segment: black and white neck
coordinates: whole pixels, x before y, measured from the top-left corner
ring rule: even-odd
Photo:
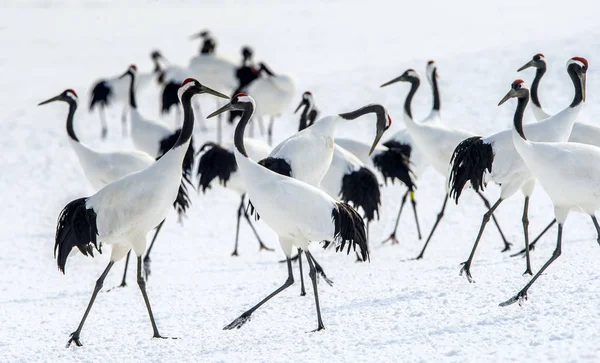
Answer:
[[[437,68],[434,61],[429,61],[427,67],[427,72],[428,78],[432,88],[433,96],[433,106],[432,110],[439,112],[441,105],[440,97],[437,80]]]
[[[136,78],[137,68],[135,65],[131,65],[128,70],[128,71],[121,77],[130,76],[129,97],[129,104],[132,109],[137,109],[137,104],[135,96],[135,84]]]
[[[418,75],[415,71],[408,71],[408,77],[406,77],[406,81],[408,81],[411,85],[410,90],[406,97],[404,105],[404,111],[406,115],[413,119],[411,108],[413,98],[418,89],[420,85],[420,79]]]
[[[68,136],[75,142],[79,142],[79,140],[76,135],[74,129],[74,115],[77,108],[78,107],[77,98],[76,96],[71,97],[67,96],[65,99],[66,101],[69,105],[69,111],[67,116],[66,127]]]
[[[542,78],[546,72],[546,62],[540,62],[539,66],[536,67],[536,71],[534,79],[532,83],[530,92],[531,96],[531,103],[541,109],[542,107],[538,94],[538,89],[540,82]]]
[[[185,149],[187,150],[187,146],[192,136],[194,127],[194,114],[191,100],[193,96],[200,93],[193,88],[196,86],[197,81],[189,79],[186,79],[182,84],[178,91],[178,95],[184,112],[183,124],[178,138],[171,150],[172,150],[185,145]]]
[[[575,90],[574,98],[569,107],[574,108],[582,104],[585,100],[586,74],[588,66],[588,63],[586,59],[581,57],[572,57],[567,63],[567,71],[573,83]]]
[[[236,108],[243,112],[242,116],[236,127],[234,135],[234,145],[238,151],[244,156],[248,159],[248,155],[245,148],[244,143],[244,135],[246,127],[248,123],[251,119],[254,113],[255,109],[255,102],[251,97],[244,94],[237,94],[232,101],[236,103]]]

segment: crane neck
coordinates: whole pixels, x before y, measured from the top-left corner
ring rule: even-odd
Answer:
[[[135,73],[128,73],[128,74],[131,78],[131,80],[129,88],[129,104],[132,109],[137,109],[137,105],[135,95],[135,88],[134,90],[135,78],[136,77]]]
[[[530,97],[528,91],[525,95],[518,97],[518,102],[516,110],[514,116],[514,125],[515,129],[519,134],[523,140],[527,140],[524,133],[523,124],[523,116],[528,102]]]
[[[433,110],[436,111],[440,111],[441,104],[440,100],[440,96],[438,87],[437,78],[437,69],[434,69],[432,73],[431,79],[431,83],[433,95]]]
[[[66,125],[67,133],[70,138],[75,142],[79,142],[79,140],[76,135],[75,133],[73,124],[74,120],[74,115],[76,110],[78,106],[76,101],[72,100],[68,100],[70,101],[67,101],[69,105],[69,111],[67,116]]]
[[[539,108],[542,108],[538,95],[538,90],[539,84],[542,78],[546,71],[546,67],[545,66],[536,69],[536,73],[532,84],[530,92],[531,92],[531,102],[536,106]]]
[[[301,131],[308,127],[308,115],[310,111],[310,105],[309,103],[305,103],[304,106],[300,119],[299,127],[298,131]]]
[[[191,104],[191,100],[195,93],[188,92],[184,92],[181,97],[181,102],[184,112],[184,116],[183,123],[180,134],[177,140],[172,149],[174,149],[180,146],[188,144],[192,136],[194,127],[194,114],[193,109]]]
[[[246,103],[245,102],[242,116],[236,127],[234,135],[234,144],[237,150],[244,156],[248,159],[248,155],[245,148],[244,143],[244,135],[246,127],[248,123],[252,117],[253,113],[254,113],[255,107],[252,103]]]
[[[412,119],[411,103],[414,96],[420,85],[420,80],[416,78],[410,80],[411,86],[410,90],[406,97],[404,105],[404,110],[407,115]]]
[[[574,108],[580,105],[583,101],[583,94],[584,90],[582,88],[582,83],[579,76],[575,70],[573,65],[568,66],[568,73],[573,83],[575,90],[575,92],[573,100],[571,104],[570,105],[571,108]]]

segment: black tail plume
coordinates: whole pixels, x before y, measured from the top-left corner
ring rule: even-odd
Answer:
[[[379,220],[379,207],[381,203],[381,195],[378,181],[375,175],[368,168],[362,167],[360,169],[344,176],[342,180],[342,186],[340,192],[340,196],[342,201],[352,204],[356,208],[362,208],[368,221],[374,220],[376,214]]]
[[[483,191],[485,186],[484,176],[486,171],[491,173],[494,156],[493,150],[491,145],[483,142],[480,136],[476,136],[464,140],[456,147],[450,160],[451,169],[449,178],[450,190],[450,195],[458,204],[458,199],[468,181],[474,189]]]
[[[404,145],[394,141],[386,142],[388,149],[381,152],[373,157],[374,166],[380,171],[384,178],[386,185],[389,177],[392,183],[397,179],[407,186],[409,190],[415,190],[416,186],[413,179],[414,177],[413,173],[410,167],[410,159],[411,149],[410,145]]]
[[[169,81],[163,88],[161,99],[161,114],[168,114],[172,106],[178,107],[180,103],[178,96],[178,90],[181,84],[173,81]]]
[[[334,242],[336,242],[336,252],[343,251],[345,247],[346,243],[348,243],[347,254],[349,254],[352,248],[356,251],[357,245],[360,249],[360,253],[363,261],[370,260],[369,252],[368,250],[366,232],[364,222],[361,216],[349,204],[342,202],[338,202],[332,212],[332,220],[335,226],[334,238]],[[325,248],[329,247],[330,242],[326,241],[324,247]]]
[[[112,96],[112,90],[109,84],[104,79],[95,84],[91,92],[91,99],[89,108],[91,112],[96,104],[102,106],[107,107],[110,103]]]
[[[180,217],[184,214],[191,205],[191,200],[187,192],[187,187],[185,183],[189,184],[193,187],[192,180],[192,170],[194,162],[195,151],[194,150],[194,141],[192,137],[182,163],[182,180],[177,197],[173,204],[174,207],[177,211]],[[174,133],[160,141],[159,152],[159,156],[157,160],[174,146],[181,132],[181,129],[177,129]]]
[[[98,231],[96,221],[96,214],[93,209],[87,209],[86,204],[87,198],[81,198],[72,201],[65,206],[59,215],[55,238],[54,255],[57,260],[59,270],[64,273],[68,256],[73,248],[77,247],[82,254],[94,257],[93,250],[95,247],[101,254],[101,249],[98,247],[97,240]]]
[[[289,163],[285,159],[268,157],[266,159],[260,160],[258,164],[261,165],[270,170],[281,175],[291,177],[291,167]]]
[[[228,150],[213,142],[206,142],[197,153],[204,152],[199,161],[197,172],[198,182],[198,190],[202,189],[203,192],[210,188],[210,184],[214,178],[218,177],[221,184],[226,187],[232,173],[237,170],[237,165],[234,154]]]

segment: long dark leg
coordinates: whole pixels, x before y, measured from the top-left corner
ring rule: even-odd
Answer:
[[[392,245],[397,244],[399,243],[396,237],[396,233],[400,218],[403,208],[406,202],[409,191],[409,190],[403,195],[400,208],[397,217],[394,227],[393,231],[387,239],[381,243],[385,243],[389,241],[392,241]]]
[[[250,309],[245,312],[231,323],[223,328],[225,330],[230,330],[235,328],[239,328],[249,321],[252,313],[269,300],[290,286],[294,283],[291,260],[287,260],[288,273],[288,277],[285,283],[264,299]]]
[[[101,125],[101,137],[104,141],[106,139],[107,135],[107,124],[105,115],[105,111],[104,106],[100,106],[99,109],[99,114]]]
[[[165,221],[164,219],[160,224],[156,227],[154,236],[148,249],[143,260],[144,266],[144,275],[146,280],[148,280],[149,275],[151,274],[150,263],[151,263],[150,254],[152,250],[158,235]]]
[[[444,200],[443,205],[441,210],[438,214],[436,220],[432,229],[420,253],[415,259],[422,259],[425,251],[436,229],[444,214],[444,213],[447,203],[448,198],[448,194],[446,194],[444,198]]]
[[[504,244],[504,249],[500,252],[505,252],[509,250],[512,244],[508,242],[498,223],[494,214],[492,214],[491,217],[503,240]],[[477,191],[477,193],[483,201],[485,206],[489,210],[491,207],[490,203],[480,191]]]
[[[146,305],[150,319],[153,330],[153,338],[163,338],[159,333],[155,321],[146,290],[146,284],[144,279],[142,275],[142,257],[138,255],[137,260],[137,282],[140,289]]]
[[[462,275],[464,271],[469,282],[473,282],[472,277],[470,271],[471,264],[476,250],[486,226],[494,212],[496,208],[500,205],[503,200],[501,198],[484,214],[480,228],[468,260],[462,263],[463,266],[460,271],[460,275]]]
[[[519,293],[508,300],[500,304],[502,307],[510,305],[522,299],[527,300],[527,294],[528,290],[532,285],[538,278],[550,265],[553,262],[561,255],[561,244],[562,240],[563,226],[559,223],[558,231],[557,244],[556,248],[549,260],[545,263],[539,271],[523,289],[519,291]]]
[[[308,263],[310,268],[309,275],[311,277],[315,299],[315,303],[317,312],[318,326],[315,331],[319,331],[325,329],[322,321],[319,300],[318,295],[317,280],[317,276],[315,267],[312,260],[312,256],[308,250],[305,251]]]
[[[599,225],[597,220],[595,216],[593,215],[590,216],[594,224],[597,234],[597,241],[600,245],[600,225]]]
[[[110,261],[108,265],[96,282],[94,290],[86,310],[82,319],[76,331],[72,333],[66,347],[68,348],[73,341],[77,346],[82,346],[82,343],[80,341],[80,334],[86,319],[92,307],[98,293],[101,289],[103,285],[104,280],[107,275],[115,262]]]
[[[238,208],[237,214],[236,233],[234,250],[231,255],[234,256],[238,256],[238,247],[239,235],[240,223],[241,217],[244,212],[244,199],[245,195],[244,193],[241,197],[241,202]]]
[[[128,267],[129,260],[130,256],[131,250],[127,253],[125,261],[125,266],[122,281],[120,285],[117,287],[126,287],[126,278]]]
[[[529,197],[527,195],[525,198],[522,220],[524,235],[525,243],[526,265],[526,271],[523,273],[526,274],[533,275],[531,267],[530,257],[529,250],[529,243],[528,228],[529,224],[528,215]]]
[[[303,275],[302,258],[301,253],[302,255],[302,249],[298,248],[298,256],[297,254],[299,264],[299,268],[301,284],[301,291],[300,296],[304,296],[306,295],[304,281]],[[307,259],[308,261],[308,256]],[[310,265],[310,260],[309,263]]]
[[[553,219],[535,239],[530,243],[529,247],[529,251],[533,251],[537,243],[546,232],[556,223],[556,219]],[[515,257],[518,256],[523,255],[526,253],[526,249],[522,249],[522,250],[516,253],[511,255],[511,257]]]
[[[257,239],[259,242],[260,248],[259,246],[259,251],[265,250],[268,251],[274,251],[274,249],[272,248],[267,247],[262,241],[255,228],[246,209],[244,207],[243,209],[244,217],[248,223]]]
[[[274,120],[275,120],[275,116],[271,116],[270,121],[268,127],[268,141],[269,145],[272,145],[272,136]]]
[[[128,107],[124,105],[121,116],[122,128],[122,133],[123,137],[126,137],[127,135],[127,115]]]
[[[415,199],[414,196],[414,191],[410,190],[409,193],[411,201],[413,211],[415,219],[415,222],[418,234],[418,239],[421,240],[422,238],[419,220],[418,217],[416,205],[417,204]]]

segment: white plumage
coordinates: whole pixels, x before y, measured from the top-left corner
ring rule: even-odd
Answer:
[[[502,201],[510,197],[520,188],[525,196],[525,201],[522,220],[525,240],[525,249],[527,260],[527,267],[525,273],[533,275],[529,258],[528,215],[529,200],[535,185],[535,176],[530,171],[515,148],[513,141],[512,129],[508,129],[488,137],[481,139],[477,137],[468,139],[457,146],[453,156],[452,174],[450,180],[452,193],[457,202],[463,188],[472,183],[476,190],[482,189],[490,181],[500,185],[501,191],[499,199],[484,216],[479,232],[469,258],[465,263],[461,271],[465,273],[469,281],[472,281],[470,267],[483,231],[491,213],[499,206]],[[567,61],[567,71],[573,82],[575,89],[574,101],[562,111],[555,115],[537,123],[525,125],[525,131],[532,141],[559,142],[566,142],[569,138],[574,123],[583,105],[582,98],[585,91],[585,76],[587,69],[576,57]]]
[[[349,205],[337,202],[323,191],[296,179],[280,175],[265,168],[248,158],[243,141],[244,130],[254,111],[255,104],[252,98],[242,93],[233,97],[231,103],[214,112],[209,117],[234,109],[244,111],[243,115],[237,126],[234,138],[235,146],[235,158],[252,203],[261,217],[278,235],[281,246],[287,258],[288,272],[288,279],[284,285],[224,328],[227,329],[239,328],[249,320],[251,314],[273,296],[294,283],[290,257],[295,246],[305,251],[310,267],[310,274],[313,284],[318,320],[318,331],[324,328],[321,318],[316,283],[316,272],[312,256],[308,250],[309,241],[327,241],[342,240],[360,248],[363,259],[368,258],[363,221]]]
[[[580,211],[589,215],[593,222],[598,235],[597,240],[600,244],[600,227],[594,213],[600,206],[600,193],[598,187],[600,183],[600,170],[597,166],[600,162],[600,149],[594,146],[568,142],[538,142],[527,140],[527,131],[523,129],[523,111],[529,99],[529,90],[522,80],[518,80],[513,83],[509,92],[500,103],[514,97],[518,98],[518,105],[515,114],[512,137],[515,148],[527,166],[543,186],[553,203],[555,217],[559,225],[556,248],[551,257],[525,287],[514,296],[499,305],[506,306],[527,299],[528,290],[532,285],[552,263],[561,255],[563,227],[570,210]],[[587,68],[587,61],[583,58],[577,57],[570,61],[573,68]],[[586,86],[583,80],[582,87]],[[585,100],[585,92],[582,99]]]
[[[64,272],[68,256],[72,249],[76,248],[86,255],[93,254],[93,248],[100,250],[103,244],[112,244],[111,258],[107,267],[98,280],[86,311],[78,328],[71,336],[68,345],[74,342],[80,346],[79,336],[83,325],[106,276],[115,262],[121,259],[132,249],[138,257],[137,280],[146,304],[154,332],[154,337],[161,338],[155,322],[145,288],[145,282],[141,274],[142,256],[146,248],[146,234],[164,220],[179,192],[182,176],[182,165],[193,131],[193,113],[191,109],[191,99],[194,94],[209,93],[226,98],[226,96],[200,85],[197,81],[189,79],[183,83],[179,94],[185,111],[184,126],[174,146],[161,158],[143,170],[132,173],[107,185],[90,197],[77,199],[68,204],[60,214],[56,235],[55,251],[59,269]]]

